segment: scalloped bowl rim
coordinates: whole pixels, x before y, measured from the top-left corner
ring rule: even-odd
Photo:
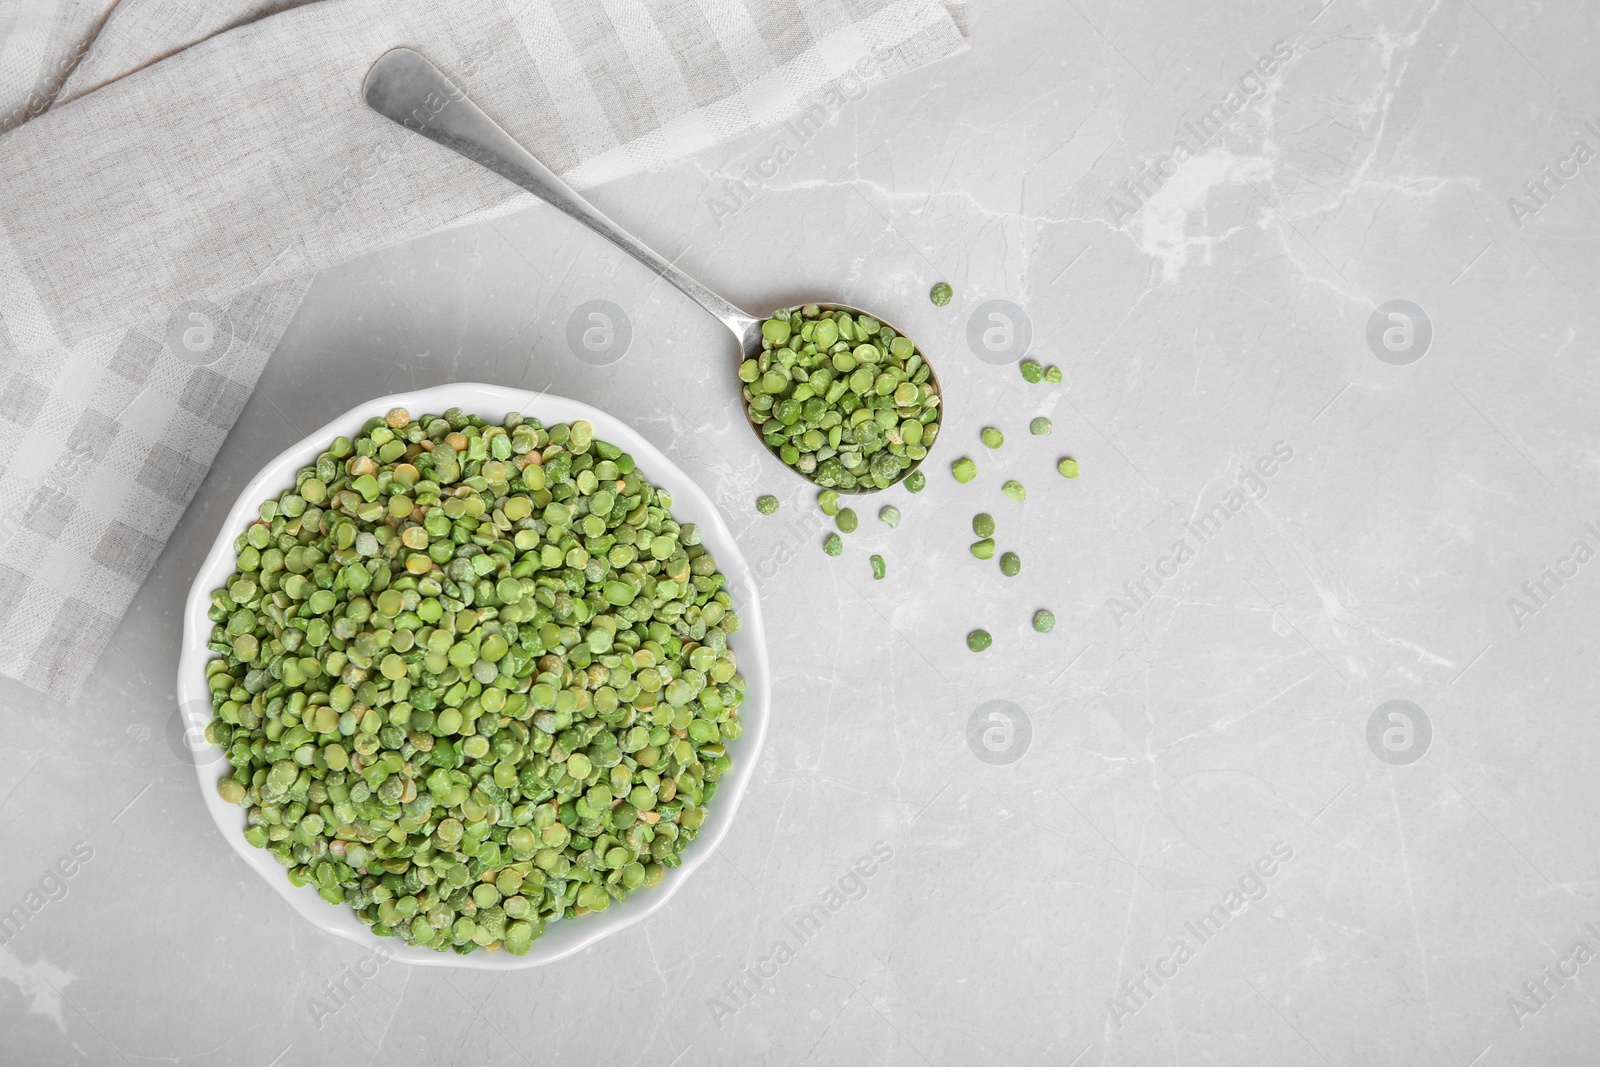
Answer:
[[[400,406],[415,414],[440,413],[453,406],[489,419],[517,409],[547,425],[586,418],[595,428],[595,436],[631,453],[650,482],[671,492],[675,517],[696,523],[726,578],[742,627],[730,642],[748,686],[740,714],[746,730],[733,744],[734,768],[723,778],[699,835],[661,885],[600,913],[552,923],[524,957],[481,950],[464,956],[411,946],[396,938],[376,938],[348,907],[326,903],[312,887],[293,887],[275,856],[244,841],[242,808],[223,802],[215,787],[223,765],[221,751],[208,746],[209,758],[194,760],[198,784],[211,819],[231,846],[300,916],[323,931],[371,949],[387,949],[392,958],[416,965],[488,970],[518,970],[557,962],[658,912],[711,857],[730,828],[756,768],[768,724],[770,705],[770,672],[759,600],[753,574],[731,533],[709,496],[649,441],[619,419],[578,400],[482,383],[454,383],[377,398],[361,403],[300,440],[263,467],[239,493],[187,596],[177,682],[178,715],[191,708],[210,717],[209,691],[205,681],[210,595],[235,568],[234,540],[257,513],[260,502],[290,486],[296,469],[312,465],[334,436],[356,436],[367,420]]]

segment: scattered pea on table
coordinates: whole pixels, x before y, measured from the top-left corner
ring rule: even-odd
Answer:
[[[832,517],[838,514],[840,507],[840,495],[836,490],[829,489],[821,492],[818,498],[819,507],[825,515]]]
[[[992,645],[992,637],[988,631],[981,629],[973,629],[967,636],[967,645],[972,652],[983,652]]]
[[[852,508],[846,507],[841,509],[834,518],[836,526],[841,533],[854,533],[858,527],[858,516]]]
[[[977,466],[971,458],[963,457],[952,464],[952,474],[958,483],[967,483],[977,476]]]
[[[1050,632],[1055,626],[1056,618],[1052,612],[1046,609],[1040,609],[1033,616],[1033,627],[1037,632],[1044,633]]]
[[[1014,552],[1009,551],[1002,554],[999,565],[1002,574],[1008,577],[1016,576],[1020,571],[1020,557]]]
[[[912,473],[904,480],[904,484],[908,492],[913,493],[918,493],[922,491],[926,484],[926,476],[919,470]]]
[[[757,497],[756,506],[759,513],[763,515],[772,515],[778,510],[780,505],[777,497],[773,495],[768,494]]]
[[[993,539],[986,537],[970,545],[971,554],[976,558],[986,560],[993,558],[995,546]]]
[[[936,306],[943,307],[949,304],[953,296],[953,288],[946,282],[941,281],[932,287],[929,294],[931,302]]]
[[[1063,375],[1061,369],[1056,365],[1049,365],[1044,372],[1044,381],[1051,384],[1060,384],[1063,380]]]
[[[830,532],[824,542],[823,546],[823,550],[827,555],[836,557],[842,555],[842,541],[837,532]]]
[[[992,515],[985,513],[979,513],[972,518],[972,528],[975,535],[981,538],[987,538],[993,535],[995,528],[995,523]]]
[[[1061,459],[1058,465],[1058,471],[1062,476],[1070,479],[1078,477],[1079,473],[1079,463],[1073,458],[1067,457]]]
[[[1031,435],[1047,435],[1052,433],[1053,427],[1051,420],[1041,416],[1033,419],[1030,423],[1029,427]]]
[[[886,505],[880,509],[879,516],[880,521],[892,528],[896,528],[900,524],[901,518],[901,513],[897,508],[891,505]]]
[[[1004,434],[999,430],[992,427],[987,427],[982,430],[980,436],[983,444],[990,449],[998,449],[1004,444]]]
[[[1013,480],[1007,480],[1002,487],[1002,493],[1011,500],[1018,502],[1023,502],[1026,497],[1026,491],[1024,486],[1019,481]]]
[[[1044,377],[1044,368],[1036,360],[1026,359],[1020,363],[1020,372],[1025,381],[1032,383],[1039,383]]]
[[[879,580],[883,579],[886,575],[886,567],[884,559],[881,555],[875,554],[870,557],[870,562],[874,579]]]

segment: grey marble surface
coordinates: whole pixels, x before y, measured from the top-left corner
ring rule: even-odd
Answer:
[[[866,515],[841,559],[826,558],[811,497],[741,426],[728,341],[714,321],[587,233],[542,206],[373,255],[321,276],[80,703],[58,707],[13,684],[0,689],[0,908],[51,898],[0,946],[0,1061],[7,1063],[610,1063],[1563,1065],[1593,1062],[1600,946],[1594,636],[1600,601],[1600,371],[1595,368],[1599,120],[1596,6],[1477,2],[1135,4],[1035,1],[976,5],[970,55],[871,90],[734,204],[725,185],[772,158],[773,132],[595,192],[599,205],[730,297],[758,309],[822,295],[880,309],[937,356],[950,411],[924,494],[886,493],[906,518],[893,532]],[[755,786],[721,852],[662,913],[556,966],[508,975],[384,966],[362,981],[363,952],[305,925],[235,857],[201,809],[192,772],[167,747],[182,598],[235,493],[267,457],[369,396],[452,379],[548,388],[626,417],[716,496],[758,567],[775,665],[774,723]],[[973,317],[989,300],[1011,301],[1031,325],[1033,354],[1064,369],[1063,386],[1030,385],[968,346]],[[595,298],[626,308],[633,341],[619,363],[593,367],[567,348],[568,315]],[[969,557],[969,516],[986,509],[1025,564],[1015,580]],[[958,486],[946,469],[963,452],[979,459],[979,480]],[[803,938],[792,922],[820,902],[828,918]],[[1009,435],[998,454],[976,443],[991,422]],[[969,654],[963,635],[983,624],[993,648]],[[944,310],[924,296],[942,278],[957,292]],[[1028,484],[1022,506],[999,495],[1006,476]],[[784,499],[777,517],[754,514],[758,492]],[[1048,636],[1028,626],[1040,606],[1060,619]],[[1073,483],[1053,473],[1063,453],[1083,465]],[[993,700],[1014,706],[1011,723],[983,720]],[[1027,435],[1033,415],[1054,419],[1052,438]],[[885,555],[889,578],[872,581],[868,553]]]

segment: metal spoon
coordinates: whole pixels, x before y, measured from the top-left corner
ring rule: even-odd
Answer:
[[[733,333],[740,346],[740,360],[758,357],[762,350],[761,318],[748,314],[696,280],[617,225],[558,178],[467,97],[445,74],[415,50],[400,47],[383,54],[368,72],[363,85],[364,100],[376,112],[504,177],[577,220],[655,272],[709,312]],[[836,302],[816,301],[820,306],[858,316],[868,315],[903,333],[876,314]],[[943,395],[930,365],[928,384],[936,395]],[[871,484],[840,492],[871,492],[879,488]],[[907,476],[921,464],[918,460],[905,469],[897,481]],[[752,423],[751,428],[761,438],[760,427]]]

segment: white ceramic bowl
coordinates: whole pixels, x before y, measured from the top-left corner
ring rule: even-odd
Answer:
[[[195,580],[187,600],[177,688],[185,752],[195,765],[201,796],[220,832],[237,853],[307,921],[327,932],[370,948],[384,947],[398,959],[412,964],[494,970],[520,969],[555,962],[660,910],[710,858],[732,823],[757,764],[769,715],[769,669],[761,615],[751,571],[723,520],[706,494],[652,445],[620,420],[585,404],[566,398],[477,383],[458,383],[370,400],[322,427],[269,462],[241,492]],[[286,870],[268,851],[250,846],[243,838],[244,809],[221,800],[215,786],[227,768],[220,751],[195,737],[211,716],[204,666],[214,655],[208,650],[210,594],[235,570],[233,542],[255,517],[260,503],[292,486],[296,469],[311,465],[337,435],[356,436],[368,419],[400,406],[415,414],[439,413],[453,406],[495,422],[513,410],[549,425],[583,418],[593,424],[595,435],[632,454],[643,476],[671,493],[677,519],[696,523],[724,575],[742,626],[730,641],[749,689],[741,708],[744,733],[728,746],[734,767],[722,780],[697,839],[686,850],[681,867],[668,871],[660,886],[638,892],[604,912],[552,923],[524,957],[481,950],[466,956],[412,947],[395,938],[375,938],[347,906],[325,903],[313,887],[296,888],[289,883]],[[690,920],[708,926],[710,915]]]

